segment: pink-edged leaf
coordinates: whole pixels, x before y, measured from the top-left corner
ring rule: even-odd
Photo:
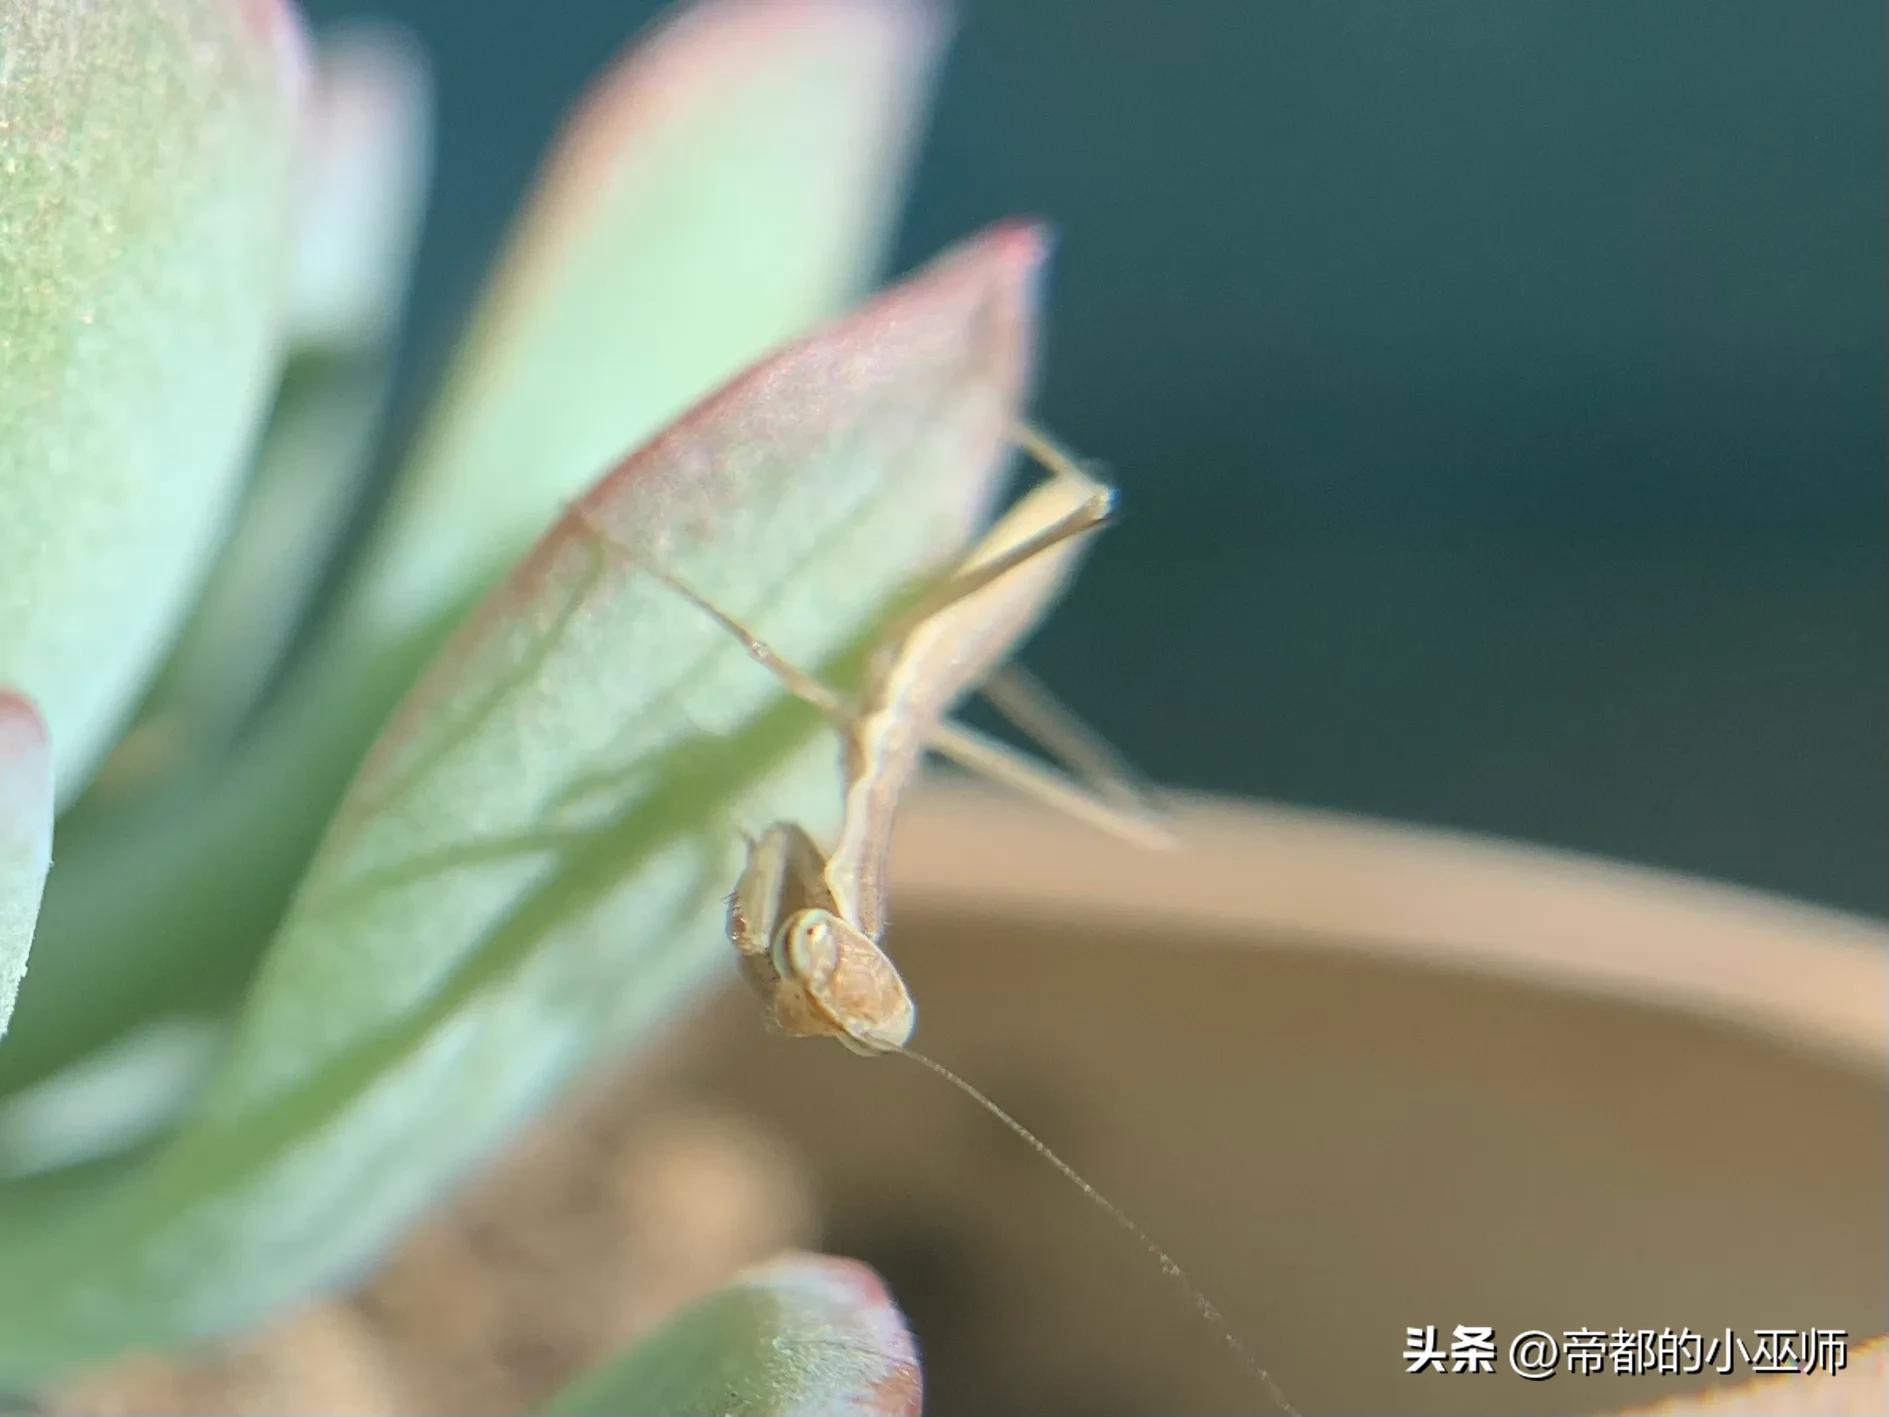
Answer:
[[[52,764],[45,726],[33,704],[18,694],[0,688],[0,1037],[4,1036],[26,966],[50,858],[54,800]]]
[[[580,107],[552,154],[402,479],[399,496],[356,589],[361,631],[371,639],[424,624],[489,579],[538,535],[563,500],[744,364],[844,307],[874,276],[943,31],[933,6],[920,0],[699,0],[641,38]]]
[[[789,700],[719,627],[636,564],[651,557],[806,664],[831,670],[868,642],[912,582],[956,558],[989,504],[1026,385],[1042,235],[1010,225],[965,245],[842,322],[759,363],[626,460],[572,508],[454,636],[396,713],[352,788],[257,979],[223,1069],[192,1126],[105,1199],[58,1216],[0,1217],[0,1383],[109,1352],[124,1343],[213,1332],[354,1271],[596,1050],[645,1040],[729,968],[722,902],[741,860],[740,828],[788,816],[824,830],[838,813],[837,745],[818,715]]]
[[[584,1417],[690,1417],[694,1414],[725,1414],[729,1417],[916,1417],[921,1410],[922,1377],[910,1329],[877,1275],[859,1262],[792,1252],[742,1274],[725,1287],[683,1309],[622,1356],[585,1376],[541,1410]]]

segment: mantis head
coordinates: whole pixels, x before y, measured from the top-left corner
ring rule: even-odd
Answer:
[[[866,1055],[897,1051],[910,1039],[915,1023],[915,1007],[903,981],[891,960],[869,936],[831,911],[811,906],[794,912],[782,924],[773,943],[773,965],[779,977],[775,998],[775,1013],[782,1027],[793,1034],[834,1036],[852,1051]]]

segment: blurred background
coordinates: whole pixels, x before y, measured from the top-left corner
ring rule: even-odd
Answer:
[[[966,4],[895,255],[902,270],[997,216],[1038,212],[1060,229],[1040,416],[1123,487],[1125,514],[1026,660],[1152,775],[1173,783],[1498,833],[1712,875],[1872,913],[1889,909],[1885,654],[1883,8],[1872,0],[1531,0],[1323,0],[1319,4],[1210,0],[975,0]],[[441,148],[406,363],[409,401],[439,368],[536,159],[579,90],[658,6],[640,0],[306,0],[314,20],[382,14],[416,30],[437,69]]]

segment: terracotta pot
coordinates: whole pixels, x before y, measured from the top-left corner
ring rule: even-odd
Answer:
[[[1844,1383],[1794,1377],[1778,1410],[1889,1410],[1881,1362],[1855,1351],[1889,1326],[1889,957],[1878,925],[1741,891],[1574,856],[1303,811],[1199,800],[1182,806],[1180,851],[1149,854],[986,791],[949,787],[918,794],[899,827],[892,946],[921,1005],[917,1043],[1008,1106],[1167,1246],[1306,1412],[1600,1412],[1727,1381],[1711,1374],[1514,1377],[1500,1353],[1521,1329],[1682,1329],[1752,1338],[1758,1328],[1845,1330],[1854,1366]],[[930,1413],[1259,1411],[1265,1404],[1220,1342],[1131,1240],[996,1123],[912,1063],[764,1036],[751,999],[730,994],[675,1062],[674,1082],[739,1102],[786,1132],[813,1162],[829,1248],[870,1259],[909,1307],[926,1349]],[[1495,1374],[1406,1374],[1406,1328],[1434,1324],[1445,1347],[1456,1324],[1496,1330]]]

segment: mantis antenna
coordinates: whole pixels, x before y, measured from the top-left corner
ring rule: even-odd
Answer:
[[[1182,1267],[1146,1230],[1021,1122],[970,1082],[934,1059],[907,1047],[898,1052],[955,1086],[1019,1138],[1139,1244],[1163,1273],[1180,1291],[1286,1417],[1303,1417],[1250,1347],[1238,1335],[1221,1311],[1191,1279]]]

